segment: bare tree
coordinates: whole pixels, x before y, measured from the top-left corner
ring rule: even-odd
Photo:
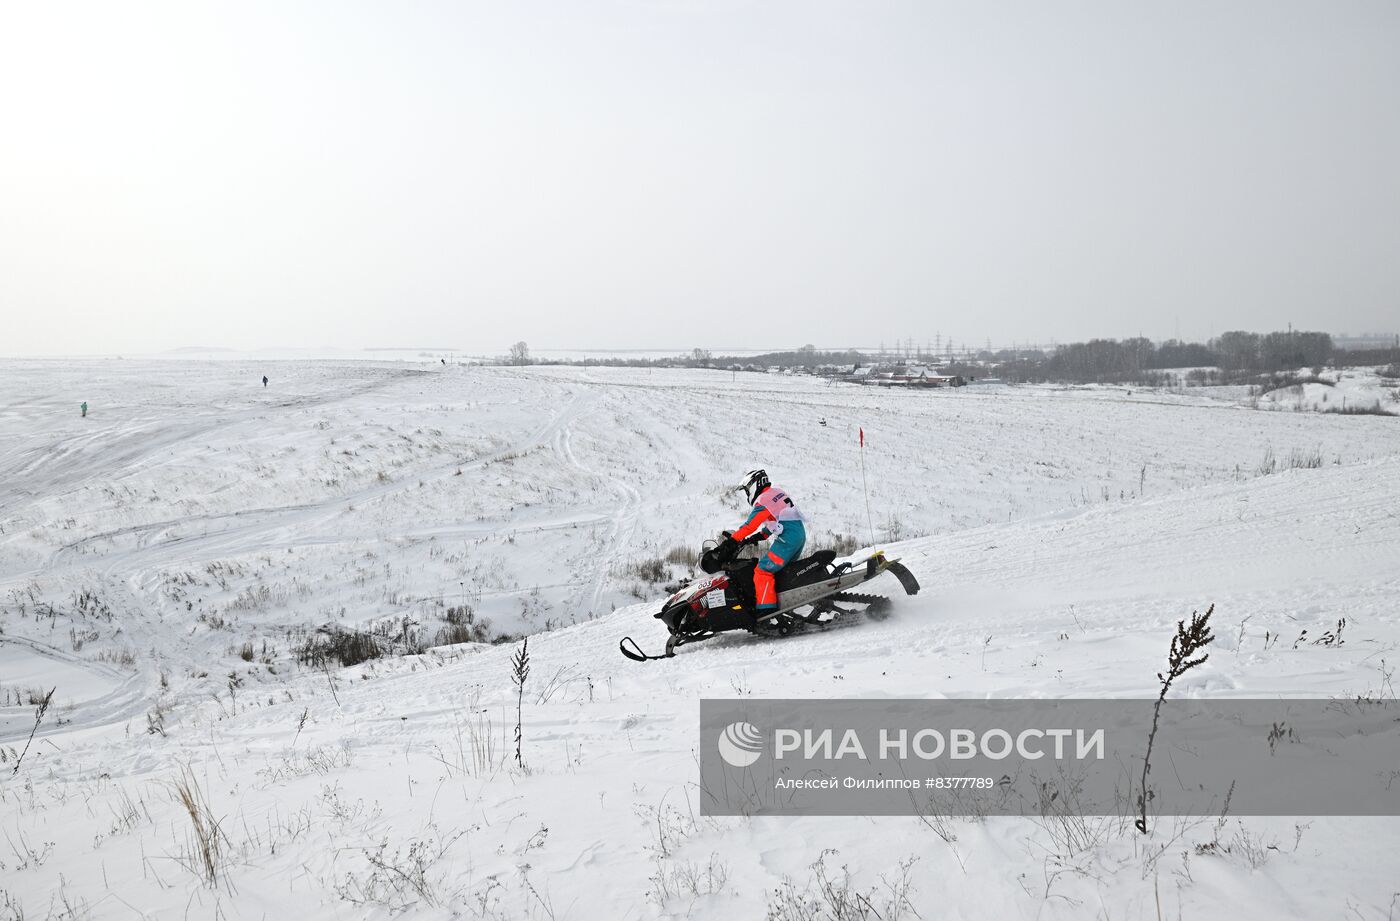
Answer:
[[[528,344],[524,340],[514,343],[510,348],[510,363],[519,366],[527,365],[531,362]]]

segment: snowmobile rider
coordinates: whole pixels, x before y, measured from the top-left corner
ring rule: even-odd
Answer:
[[[739,529],[727,535],[726,541],[738,543],[761,531],[764,538],[771,536],[775,538],[767,553],[753,570],[753,582],[758,616],[778,610],[778,597],[775,585],[775,576],[786,564],[799,557],[806,537],[803,517],[785,491],[772,486],[765,471],[758,468],[747,473],[741,487],[753,507],[749,517]]]

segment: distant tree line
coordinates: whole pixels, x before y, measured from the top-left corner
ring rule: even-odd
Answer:
[[[1141,337],[1122,340],[1101,339],[1065,344],[1048,353],[1024,353],[999,368],[1003,376],[1022,381],[1045,381],[1159,384],[1167,382],[1166,369],[1193,369],[1187,376],[1188,381],[1199,383],[1253,382],[1258,376],[1307,368],[1319,370],[1339,357],[1329,333],[1305,331],[1282,331],[1263,334],[1244,331],[1230,331],[1205,343],[1168,340],[1160,344]]]
[[[1217,365],[1226,370],[1276,371],[1321,366],[1331,361],[1334,350],[1331,336],[1327,333],[1294,331],[1269,333],[1262,335],[1241,331],[1232,331],[1223,334],[1211,343],[1212,349],[1218,356]]]
[[[1141,337],[1122,340],[1098,339],[1061,345],[1052,350],[1028,349],[968,352],[945,361],[931,355],[917,359],[946,372],[972,378],[995,376],[1006,380],[1032,382],[1047,381],[1161,384],[1167,381],[1166,369],[1188,369],[1187,380],[1198,383],[1253,382],[1258,376],[1335,365],[1378,365],[1400,360],[1400,349],[1337,350],[1329,333],[1310,331],[1277,331],[1263,334],[1245,331],[1230,331],[1204,343],[1170,339],[1160,343]],[[691,361],[712,366],[808,367],[880,364],[888,357],[853,351],[819,351],[809,344],[799,349],[751,356],[712,356],[704,352],[705,362]]]
[[[1147,338],[1100,339],[1064,344],[1051,349],[986,350],[941,358],[932,355],[901,359],[925,364],[968,379],[995,377],[1011,382],[1130,383],[1155,386],[1174,383],[1184,375],[1165,373],[1185,369],[1186,383],[1205,384],[1238,383],[1260,384],[1272,376],[1311,368],[1316,375],[1326,365],[1343,366],[1383,365],[1400,361],[1400,340],[1395,348],[1355,350],[1337,349],[1329,333],[1310,331],[1279,331],[1261,334],[1236,329],[1203,343],[1170,339],[1158,344]],[[610,357],[575,360],[542,360],[531,355],[525,342],[517,342],[507,360],[512,364],[568,364],[653,367],[816,369],[886,364],[893,360],[887,355],[851,350],[819,350],[809,343],[799,348],[754,355],[717,355],[701,347],[671,358]]]
[[[1148,339],[1102,340],[1068,344],[1057,349],[1044,360],[1045,373],[1050,377],[1076,381],[1109,380],[1128,380],[1142,371],[1200,367],[1216,367],[1226,371],[1272,372],[1323,366],[1330,361],[1334,352],[1331,335],[1318,332],[1278,332],[1263,334],[1231,330],[1205,344],[1169,340],[1158,346]]]
[[[811,343],[795,349],[743,356],[719,356],[713,359],[713,365],[724,368],[754,366],[765,368],[773,367],[784,368],[806,368],[813,369],[823,366],[845,366],[871,363],[879,359],[856,350],[842,350],[828,351],[818,350]]]

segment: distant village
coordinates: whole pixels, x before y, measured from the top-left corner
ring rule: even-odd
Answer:
[[[1017,345],[1010,349],[920,348],[909,341],[891,351],[823,350],[809,344],[793,350],[754,355],[717,355],[702,347],[676,355],[612,355],[605,357],[556,358],[532,355],[526,342],[516,342],[503,362],[514,365],[542,364],[707,369],[734,372],[819,376],[829,380],[876,387],[946,388],[977,384],[1069,383],[1128,384],[1159,387],[1246,385],[1263,392],[1303,380],[1317,380],[1325,367],[1386,366],[1387,379],[1400,378],[1400,335],[1391,333],[1335,338],[1323,332],[1290,329],[1262,334],[1231,330],[1203,343],[1171,339],[1159,343],[1140,337],[1122,340],[1102,339],[1051,345]]]
[[[850,383],[874,386],[919,388],[962,387],[970,381],[960,374],[943,373],[929,365],[898,360],[893,362],[861,364],[821,364],[811,367],[785,367],[735,363],[727,366],[725,370],[779,374],[813,375]],[[981,382],[996,382],[988,379]]]

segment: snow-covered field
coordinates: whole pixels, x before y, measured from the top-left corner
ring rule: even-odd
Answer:
[[[1337,413],[1379,410],[1394,413],[1400,412],[1400,379],[1380,377],[1371,370],[1341,369],[1324,371],[1316,380],[1275,389],[1261,395],[1257,404],[1262,408]]]
[[[1116,819],[1067,825],[1018,819],[704,819],[697,810],[697,700],[703,697],[1148,697],[1177,619],[1215,603],[1217,638],[1211,659],[1178,689],[1198,696],[1391,696],[1400,630],[1400,418],[1251,410],[1234,392],[991,386],[905,394],[782,375],[328,361],[215,361],[4,361],[0,376],[0,918],[276,918],[433,917],[502,918],[829,917],[780,913],[823,876],[866,896],[881,918],[1400,918],[1400,819],[1161,820],[1146,839]],[[659,647],[655,609],[689,548],[743,515],[730,483],[760,464],[801,501],[818,541],[890,548],[920,577],[925,591],[899,601],[892,617],[777,640],[723,636],[660,663],[632,664],[616,652],[622,635]],[[530,633],[521,770],[514,765],[513,645],[460,644],[340,669],[299,666],[291,651],[318,625],[359,625],[432,641],[464,605],[485,635]],[[179,789],[219,825],[206,852]],[[38,696],[54,687],[53,704],[23,759]],[[1346,618],[1341,645],[1293,642],[1335,628]],[[901,880],[909,885],[903,913],[886,906]],[[868,518],[857,429],[865,429]]]

